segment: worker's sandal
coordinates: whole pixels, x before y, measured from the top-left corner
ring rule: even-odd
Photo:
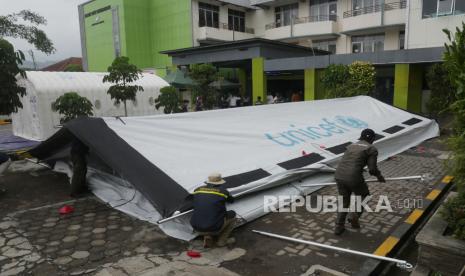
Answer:
[[[334,233],[336,235],[340,235],[345,231],[345,227],[342,225],[338,225],[340,224],[336,225]]]
[[[203,246],[205,248],[211,248],[213,246],[214,242],[213,237],[208,235],[206,235],[205,237],[204,235]]]
[[[361,228],[360,227],[359,220],[357,216],[355,215],[353,216],[351,216],[353,217],[348,219],[348,220],[352,227],[352,228],[357,229]]]

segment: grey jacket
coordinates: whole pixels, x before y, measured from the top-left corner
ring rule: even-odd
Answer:
[[[381,174],[377,167],[377,161],[378,151],[375,146],[365,141],[361,140],[356,143],[349,145],[347,149],[337,167],[335,175],[336,180],[343,180],[348,182],[357,183],[364,182],[363,173],[363,168],[367,166],[371,175],[377,176]]]

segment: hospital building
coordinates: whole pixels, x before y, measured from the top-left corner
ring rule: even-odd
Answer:
[[[376,68],[376,86],[373,96],[389,104],[415,112],[421,112],[429,93],[424,74],[431,64],[441,62],[447,37],[442,30],[446,28],[453,31],[465,21],[465,0],[91,0],[79,6],[80,29],[84,68],[88,71],[105,71],[116,56],[126,56],[141,69],[150,70],[161,76],[177,68],[198,63],[211,63],[220,68],[225,68],[230,77],[241,83],[241,91],[256,99],[259,95],[264,100],[269,93],[285,93],[289,91],[302,91],[305,100],[321,99],[324,93],[319,80],[324,69],[331,64],[349,64],[355,61],[370,61]]]

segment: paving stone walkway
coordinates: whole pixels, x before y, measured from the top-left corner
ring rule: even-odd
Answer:
[[[426,182],[414,181],[399,181],[383,183],[370,183],[369,188],[374,200],[370,201],[368,205],[374,208],[380,195],[386,195],[392,205],[393,212],[382,211],[378,213],[365,213],[360,220],[361,229],[352,229],[350,225],[346,225],[346,232],[339,236],[334,235],[336,213],[310,213],[304,207],[298,208],[296,213],[278,213],[270,214],[246,225],[238,230],[236,235],[240,237],[237,245],[248,249],[247,254],[241,259],[225,264],[227,268],[243,275],[298,275],[307,271],[312,265],[322,265],[334,270],[350,275],[359,270],[366,258],[342,253],[313,246],[287,242],[257,235],[251,232],[252,229],[260,230],[320,243],[372,253],[384,240],[411,212],[415,207],[419,207],[424,197],[442,177],[444,173],[444,167],[443,152],[431,151],[420,153],[416,150],[410,150],[378,164],[385,177],[417,175],[425,173],[431,173],[432,179]],[[311,195],[313,199],[318,195],[337,195],[337,188],[333,186],[328,186]]]
[[[0,276],[13,275],[184,275],[311,275],[317,266],[349,274],[357,270],[365,259],[309,246],[285,242],[256,235],[249,230],[257,229],[338,246],[372,252],[409,213],[414,206],[405,206],[409,199],[422,199],[444,172],[441,152],[430,151],[426,152],[409,151],[379,164],[385,176],[413,175],[431,171],[435,178],[425,183],[414,181],[391,182],[384,184],[370,184],[370,191],[374,196],[387,195],[394,205],[394,213],[385,212],[365,214],[361,219],[362,229],[355,230],[348,227],[346,233],[339,237],[333,235],[335,213],[309,213],[301,208],[295,213],[267,215],[236,230],[235,235],[238,241],[234,248],[219,248],[203,250],[199,240],[187,243],[166,236],[156,226],[133,218],[106,206],[93,197],[67,202],[75,208],[74,213],[64,216],[59,215],[58,211],[66,202],[9,213],[0,220]],[[336,187],[328,187],[319,191],[318,195],[336,195]],[[186,255],[188,248],[201,251],[202,258],[191,258]],[[22,179],[20,174],[13,179]]]

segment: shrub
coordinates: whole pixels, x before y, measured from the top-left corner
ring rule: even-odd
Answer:
[[[357,61],[347,66],[340,64],[333,64],[327,67],[325,70],[321,80],[324,87],[327,92],[325,97],[330,98],[348,97],[360,95],[366,95],[372,91],[375,85],[375,68],[369,63]]]
[[[160,89],[160,94],[155,101],[156,105],[155,106],[157,110],[161,107],[165,108],[164,109],[164,113],[167,114],[174,113],[178,113],[182,111],[182,98],[180,94],[175,88],[171,86],[167,86]]]
[[[93,107],[92,103],[85,97],[81,96],[75,92],[68,92],[56,99],[52,104],[52,109],[58,112],[60,114],[65,116],[59,120],[61,124],[65,123],[73,119],[83,116],[90,116],[94,115],[92,111]]]
[[[464,214],[465,204],[465,23],[462,23],[462,29],[457,28],[453,36],[449,30],[444,30],[450,42],[445,44],[444,64],[450,73],[450,79],[456,88],[455,102],[451,106],[451,110],[454,115],[454,132],[448,141],[449,146],[452,152],[452,172],[454,176],[454,181],[458,188],[459,195],[446,203],[445,208],[444,217],[452,228],[456,237],[465,240],[465,218]]]
[[[195,102],[194,98],[195,100],[199,95],[203,101],[203,106],[207,109],[211,109],[217,104],[218,100],[218,91],[209,85],[218,79],[218,73],[216,67],[210,64],[196,64],[191,66],[189,76],[193,79],[196,84],[192,89],[192,102]]]
[[[427,81],[429,87],[431,91],[431,97],[427,103],[427,107],[428,111],[433,118],[437,118],[439,114],[443,112],[448,110],[450,106],[455,100],[455,89],[450,79],[450,73],[446,66],[440,63],[438,63],[431,66],[428,70],[426,76]]]

